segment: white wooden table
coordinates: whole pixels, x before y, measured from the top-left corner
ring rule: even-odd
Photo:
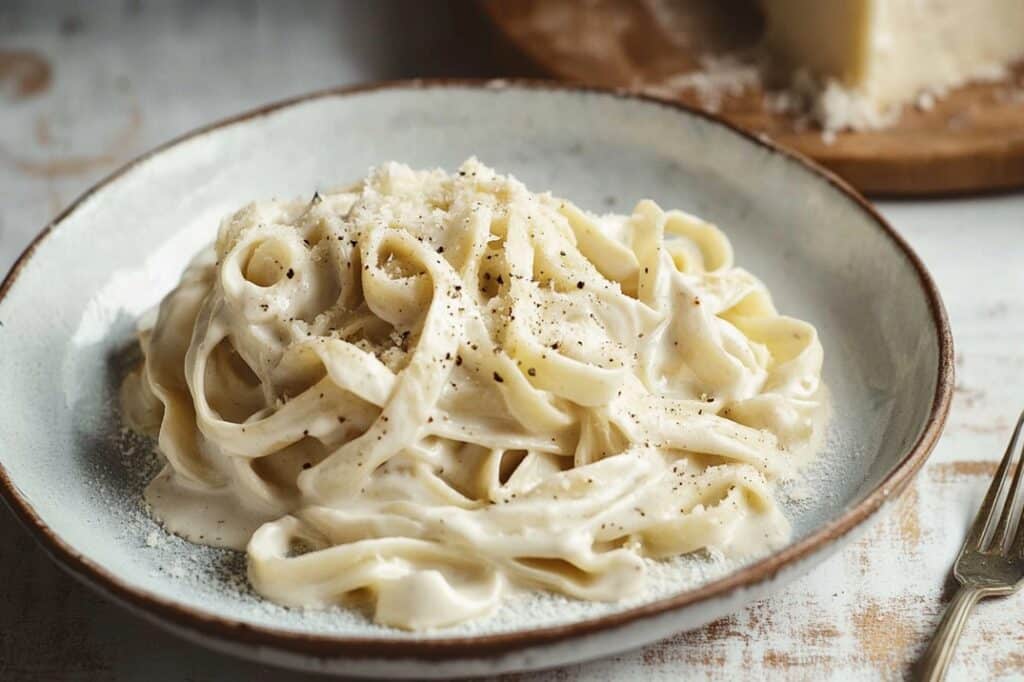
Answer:
[[[129,158],[195,126],[273,100],[324,87],[367,80],[424,75],[498,75],[491,49],[468,8],[409,2],[251,2],[185,3],[95,2],[77,12],[67,3],[4,0],[0,5],[0,267],[5,271],[32,236],[76,195]],[[774,596],[707,627],[619,657],[535,675],[511,676],[521,680],[634,679],[871,679],[901,677],[920,653],[943,605],[949,567],[1024,400],[1024,193],[983,198],[884,203],[881,210],[909,240],[936,277],[951,317],[957,348],[958,386],[947,430],[926,468],[894,511],[856,544]],[[82,587],[54,567],[7,512],[0,510],[0,680],[318,680],[241,662],[183,642],[144,623]],[[1024,594],[982,604],[969,624],[952,669],[954,679],[1024,678]]]

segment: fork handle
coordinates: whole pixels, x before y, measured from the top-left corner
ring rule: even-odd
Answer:
[[[922,660],[921,671],[921,680],[928,682],[938,682],[944,679],[956,645],[970,612],[985,593],[979,587],[962,585],[957,591],[948,605],[934,636]]]

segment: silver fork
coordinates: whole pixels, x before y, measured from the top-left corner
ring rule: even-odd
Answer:
[[[1018,463],[1009,492],[1004,493],[1020,443],[1024,416],[1023,412],[1018,420],[1009,444],[974,522],[955,562],[953,573],[961,585],[948,606],[921,663],[922,680],[941,681],[946,673],[956,644],[972,609],[979,600],[986,597],[1008,595],[1018,590],[1024,582],[1024,523],[1020,522],[1017,500],[1020,494],[1024,464]]]

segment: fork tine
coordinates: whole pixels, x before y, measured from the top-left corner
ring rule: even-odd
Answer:
[[[1006,483],[1007,474],[1024,421],[1024,413],[1016,424],[1012,438],[1000,463],[980,509],[961,550],[961,554],[970,549],[981,550],[986,529],[999,512],[997,508],[999,498]]]
[[[1024,557],[1024,522],[1019,524],[1010,548],[1008,551],[1008,555],[1014,557]]]
[[[998,523],[990,541],[990,547],[1000,550],[1005,546],[1010,530],[1015,520],[1013,512],[1020,485],[1021,479],[1024,472],[1024,463],[1018,461],[1013,481],[1002,508]],[[1013,461],[1024,422],[1024,413],[1023,411],[1018,420],[1007,448],[1007,452],[1004,458]]]
[[[999,514],[999,521],[992,533],[992,538],[988,545],[993,549],[999,550],[1006,545],[1007,538],[1010,534],[1010,529],[1014,522],[1014,505],[1020,485],[1021,475],[1024,470],[1024,466],[1018,463],[1013,483]],[[1010,438],[1010,442],[1007,446],[1007,453],[1003,458],[1008,462],[1013,462],[1017,452],[1017,444],[1020,439],[1021,427],[1024,422],[1024,413],[1021,414],[1014,429],[1014,435]],[[1009,469],[1005,475],[1010,476]]]

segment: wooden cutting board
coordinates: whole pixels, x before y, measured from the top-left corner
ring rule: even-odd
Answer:
[[[884,130],[826,135],[793,114],[780,113],[759,83],[750,82],[734,93],[693,87],[703,81],[701,56],[747,50],[760,40],[762,20],[751,0],[484,0],[485,8],[497,27],[541,68],[558,77],[577,82],[638,91],[710,110],[741,126],[762,133],[809,156],[843,176],[862,191],[875,195],[922,195],[989,191],[1024,186],[1024,64],[1018,65],[1007,79],[998,82],[971,84],[934,101],[931,107],[907,106],[898,124]]]

